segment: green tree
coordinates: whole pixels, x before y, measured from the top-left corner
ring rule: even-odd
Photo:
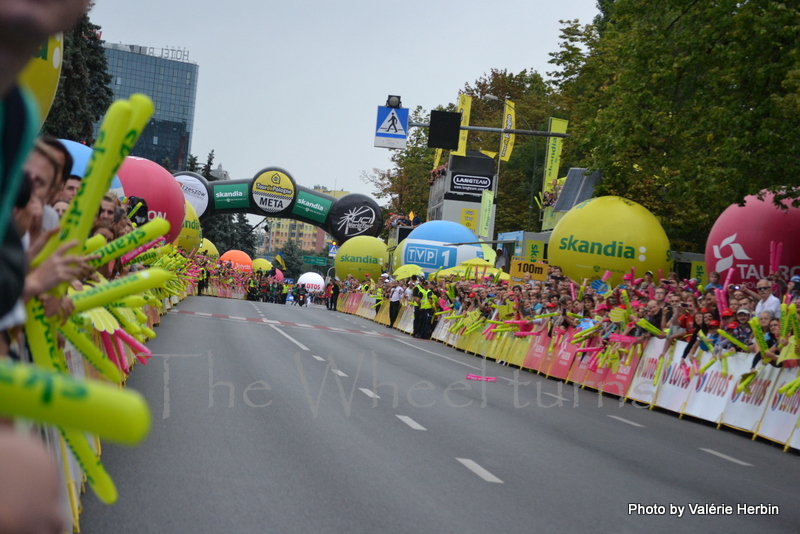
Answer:
[[[172,163],[169,157],[165,157],[161,162],[161,166],[169,172],[173,174]]]
[[[252,224],[250,225],[244,213],[237,213],[233,224],[232,241],[232,248],[243,251],[251,257],[255,257],[257,240]]]
[[[200,168],[198,160],[196,156],[190,154],[187,159],[186,169],[184,170],[191,172],[200,172]]]
[[[601,169],[604,176],[596,194],[618,194],[641,203],[659,217],[675,249],[701,251],[712,224],[728,205],[742,202],[745,196],[767,189],[782,191],[797,201],[797,181],[786,174],[800,158],[795,132],[800,114],[797,97],[800,86],[800,57],[796,40],[800,30],[800,6],[771,0],[703,2],[683,0],[668,3],[639,0],[618,0],[605,8],[602,34],[590,29],[571,35],[575,42],[586,48],[581,58],[578,53],[553,58],[561,70],[560,88],[574,109],[571,126],[572,141],[567,152],[589,167]]]
[[[107,71],[107,59],[102,45],[104,41],[99,38],[100,26],[92,23],[87,13],[75,28],[64,35],[64,54],[60,81],[53,104],[42,130],[46,134],[91,145],[94,143],[94,123],[101,119],[113,100],[113,93],[109,86],[113,78]]]
[[[302,273],[303,263],[303,252],[294,240],[288,240],[280,250],[280,252],[286,265],[284,276],[288,278],[292,278],[296,280]]]

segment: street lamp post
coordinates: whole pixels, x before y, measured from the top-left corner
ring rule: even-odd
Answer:
[[[531,223],[534,199],[534,186],[537,158],[536,136],[534,136],[533,141],[534,144],[533,149],[533,164],[531,182],[530,188],[531,192],[529,202],[528,223],[527,221],[526,230],[531,231]],[[491,94],[486,94],[482,97],[487,100],[500,102],[505,104],[505,100]],[[533,130],[528,120],[515,108],[515,114],[522,118],[529,130]],[[498,154],[498,181],[499,177],[500,158]]]

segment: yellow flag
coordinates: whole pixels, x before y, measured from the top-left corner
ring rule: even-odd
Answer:
[[[560,164],[560,156],[562,147],[561,138],[551,137],[548,140],[543,192],[552,192],[557,180],[557,176]],[[566,133],[568,125],[568,121],[551,117],[549,131],[556,133]]]
[[[434,161],[433,166],[434,169],[438,167],[442,154],[443,150],[441,148],[437,148],[435,152],[435,157]]]
[[[480,150],[480,152],[487,156],[491,158],[494,158],[499,153],[495,152],[486,150]]]
[[[410,213],[409,211],[408,218],[413,221],[414,217],[415,216],[413,211],[411,211]]]
[[[515,138],[515,134],[511,133],[504,133],[502,136],[500,154],[500,159],[503,161],[509,161],[514,146]],[[503,121],[502,128],[507,129],[515,129],[516,116],[515,115],[515,105],[513,101],[509,100],[505,100]]]
[[[459,94],[458,110],[461,114],[461,128],[469,125],[470,114],[472,97],[464,94]],[[460,130],[458,149],[451,154],[461,156],[466,156],[468,130]]]

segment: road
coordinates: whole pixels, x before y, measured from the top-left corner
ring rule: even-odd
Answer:
[[[127,384],[147,397],[153,413],[153,429],[147,441],[133,449],[105,444],[102,461],[118,485],[120,500],[115,506],[104,506],[90,493],[84,497],[83,533],[433,532],[444,533],[526,532],[705,533],[797,532],[800,519],[797,503],[798,455],[738,433],[627,404],[454,350],[439,343],[419,340],[369,321],[318,307],[305,308],[192,296],[166,316],[149,346],[155,355],[147,366],[137,365]],[[732,505],[731,515],[700,515],[688,505]],[[740,514],[737,505],[775,505],[770,515]],[[467,373],[498,377],[496,382],[465,381]]]

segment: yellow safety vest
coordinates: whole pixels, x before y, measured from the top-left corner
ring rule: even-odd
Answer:
[[[420,305],[421,309],[430,309],[433,307],[430,300],[430,295],[431,291],[427,289],[419,289],[420,297]]]

